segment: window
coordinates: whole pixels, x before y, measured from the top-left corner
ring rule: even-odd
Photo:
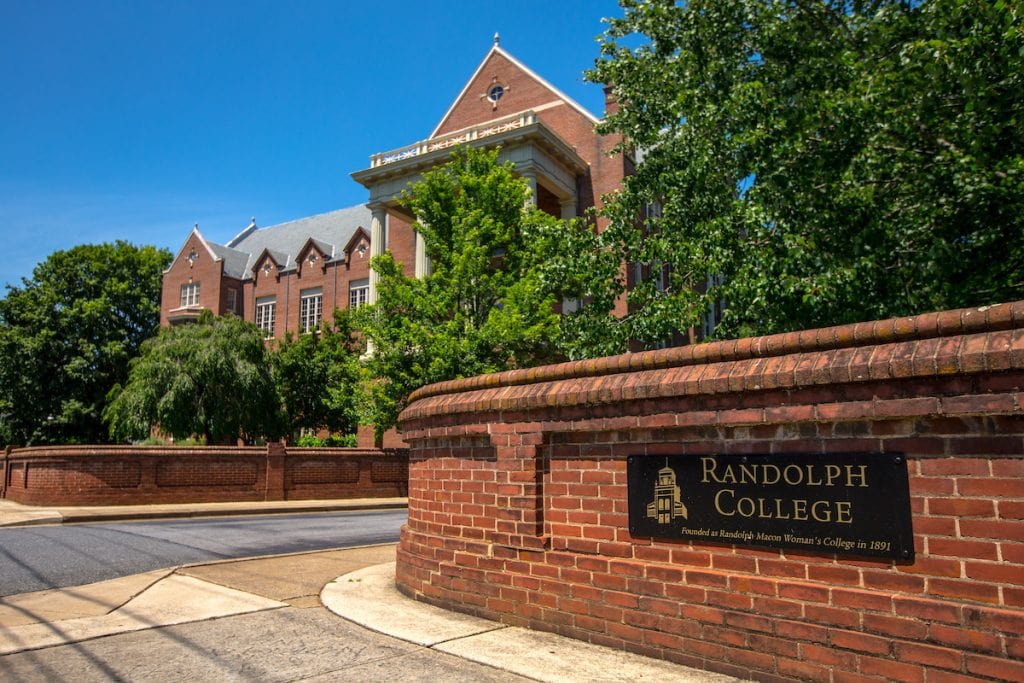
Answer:
[[[181,307],[191,307],[200,305],[199,304],[200,283],[196,282],[187,284],[181,286]]]
[[[257,298],[255,320],[257,327],[264,332],[265,339],[274,337],[274,329],[276,313],[276,298],[271,296]]]
[[[361,279],[350,282],[349,290],[349,308],[354,309],[367,304],[369,292],[369,279]]]
[[[227,311],[231,313],[237,314],[237,290],[233,288],[228,288],[227,293]]]
[[[322,317],[322,288],[315,288],[300,291],[300,317],[299,324],[301,333],[308,333],[319,329]]]

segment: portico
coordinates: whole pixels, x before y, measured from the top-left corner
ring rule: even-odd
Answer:
[[[421,180],[425,171],[447,162],[453,149],[459,145],[499,148],[499,162],[513,164],[515,173],[526,181],[531,190],[529,202],[551,215],[567,219],[577,216],[580,197],[580,182],[589,172],[589,164],[577,154],[576,150],[543,122],[533,109],[482,123],[393,150],[372,155],[370,168],[353,173],[352,177],[368,189],[371,214],[371,256],[381,254],[390,248],[388,223],[392,217],[409,224],[416,220],[401,205],[402,194],[412,184]],[[421,235],[417,232],[415,236],[415,275],[420,278],[429,272],[429,262]],[[376,301],[376,275],[370,277],[370,302]]]

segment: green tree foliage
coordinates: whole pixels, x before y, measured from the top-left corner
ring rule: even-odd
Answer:
[[[204,437],[207,444],[231,443],[240,438],[250,443],[258,437],[276,438],[281,430],[280,406],[271,369],[271,360],[264,346],[262,332],[252,324],[234,316],[217,317],[205,310],[196,323],[164,328],[143,344],[139,356],[132,361],[128,382],[123,388],[119,384],[111,391],[109,404],[103,415],[109,426],[111,436],[118,440],[146,438],[153,426],[178,439],[198,435]]]
[[[377,303],[358,312],[358,325],[374,347],[367,366],[376,380],[371,386],[374,424],[379,431],[391,426],[413,390],[429,383],[547,362],[556,356],[557,315],[552,284],[537,265],[563,223],[526,204],[529,193],[525,182],[512,176],[511,166],[498,164],[496,151],[459,150],[448,164],[428,172],[404,197],[404,206],[418,219],[415,228],[422,233],[433,271],[424,278],[407,277],[389,252],[371,262],[380,277]]]
[[[149,246],[139,247],[120,241],[113,244],[85,245],[54,253],[35,268],[31,279],[23,279],[21,286],[9,287],[5,298],[0,301],[0,412],[1,438],[10,443],[33,444],[60,442],[103,442],[107,436],[101,417],[108,391],[127,377],[129,359],[135,355],[144,340],[155,332],[159,322],[159,304],[162,272],[172,258],[168,251]]]
[[[591,80],[612,83],[622,107],[601,125],[603,132],[624,134],[625,147],[642,151],[642,164],[607,210],[613,226],[590,246],[625,262],[667,267],[664,289],[649,279],[629,295],[635,311],[623,321],[608,320],[608,296],[594,298],[589,333],[622,349],[628,337],[651,343],[698,322],[711,301],[719,297],[728,305],[719,335],[768,333],[1021,298],[1024,293],[1024,29],[1019,4],[1000,0],[826,0],[695,0],[688,2],[622,0],[625,16],[610,21]],[[660,215],[637,221],[651,203],[660,206]],[[693,289],[720,275],[706,295]],[[610,289],[622,291],[621,274]]]
[[[325,325],[319,334],[307,334],[294,338],[289,335],[274,354],[275,379],[289,429],[293,434],[301,429],[324,430],[344,435],[353,434],[358,427],[362,402],[360,386],[362,381],[359,359],[361,344],[354,339],[347,310],[337,309],[334,314],[334,326]]]

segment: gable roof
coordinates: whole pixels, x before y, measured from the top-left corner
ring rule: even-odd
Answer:
[[[358,229],[369,224],[371,212],[365,205],[358,205],[263,228],[257,228],[251,225],[234,238],[224,250],[236,254],[244,254],[246,258],[241,269],[246,277],[251,277],[251,270],[266,249],[283,268],[294,267],[296,258],[300,250],[312,239],[320,250],[331,259],[343,258],[342,246],[347,244]]]
[[[223,261],[223,274],[238,279],[243,279],[246,273],[246,267],[250,254],[235,249],[214,243],[208,241],[207,245],[210,250],[216,255],[217,259]]]
[[[344,245],[343,250],[344,253],[349,253],[355,246],[360,238],[365,239],[368,243],[370,240],[370,235],[364,227],[359,227],[353,234],[349,241]]]
[[[163,272],[166,273],[170,272],[179,259],[183,257],[186,247],[194,235],[197,238],[201,245],[207,252],[213,261],[219,261],[223,258],[212,247],[219,246],[206,240],[200,232],[198,224],[196,224],[175,256],[171,263]]]
[[[437,136],[459,104],[463,102],[471,85],[496,53],[502,56],[520,70],[552,93],[556,98],[561,100],[576,110],[595,124],[599,122],[598,118],[577,102],[554,86],[501,47],[498,42],[498,36],[496,35],[494,44],[469,79],[430,135],[430,139]]]

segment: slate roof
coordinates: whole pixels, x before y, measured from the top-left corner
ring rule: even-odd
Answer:
[[[360,226],[369,231],[371,211],[364,205],[358,205],[259,229],[253,225],[241,232],[226,245],[208,244],[218,257],[223,258],[225,274],[242,279],[250,279],[256,260],[267,248],[285,271],[295,267],[297,253],[311,237],[319,249],[324,252],[330,261],[344,258],[343,251]]]
[[[244,252],[211,242],[207,242],[207,244],[217,257],[224,261],[223,274],[240,279],[244,278],[246,270],[246,266],[250,257],[249,253]]]

